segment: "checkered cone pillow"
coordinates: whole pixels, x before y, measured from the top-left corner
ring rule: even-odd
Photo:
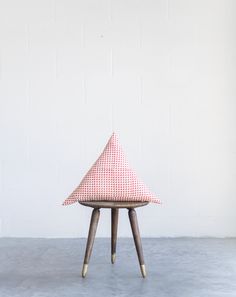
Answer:
[[[64,202],[63,205],[67,205],[72,204],[78,201],[110,200],[115,201],[146,201],[158,203],[162,203],[155,195],[150,192],[143,182],[139,180],[135,172],[130,167],[126,159],[122,149],[118,141],[117,136],[113,133],[104,150],[98,159],[82,180],[80,184]]]

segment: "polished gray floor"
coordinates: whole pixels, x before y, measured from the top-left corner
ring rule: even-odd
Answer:
[[[85,239],[4,239],[0,240],[0,297],[7,297],[73,297],[88,296],[95,297],[126,296],[191,297],[236,297],[236,239],[192,239],[188,238],[178,239],[143,239],[143,245],[148,275],[144,280],[140,275],[138,263],[134,246],[132,239],[118,239],[117,254],[117,260],[114,265],[110,264],[110,241],[106,239],[96,239],[87,277],[83,280],[80,275],[85,245]]]

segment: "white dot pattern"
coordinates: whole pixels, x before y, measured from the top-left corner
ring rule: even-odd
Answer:
[[[101,200],[120,201],[146,201],[158,203],[161,203],[160,199],[153,194],[137,176],[135,172],[131,169],[126,159],[123,151],[118,141],[117,136],[113,133],[104,150],[98,159],[82,180],[80,184],[64,202],[63,205],[67,205],[72,204],[78,201],[97,201]]]

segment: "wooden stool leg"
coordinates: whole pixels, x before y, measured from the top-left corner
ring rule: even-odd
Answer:
[[[132,231],[136,249],[140,265],[141,273],[144,278],[146,277],[146,273],[144,261],[142,246],[140,236],[138,224],[136,212],[134,209],[129,209],[129,218]]]
[[[111,261],[113,265],[115,263],[116,255],[116,247],[117,237],[118,219],[119,209],[115,208],[113,209],[112,207],[111,212]]]
[[[88,269],[89,260],[91,255],[92,250],[95,236],[99,219],[100,214],[100,210],[98,209],[94,209],[92,213],[89,230],[87,241],[86,249],[83,266],[82,273],[82,277],[85,277]]]

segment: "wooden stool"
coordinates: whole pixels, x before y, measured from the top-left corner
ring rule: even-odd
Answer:
[[[88,269],[89,260],[91,255],[93,245],[95,236],[100,214],[100,208],[111,208],[111,261],[113,265],[116,257],[116,246],[117,236],[118,218],[119,208],[127,208],[129,211],[129,218],[133,236],[137,253],[141,271],[142,276],[145,277],[146,275],[143,253],[140,235],[138,225],[137,217],[136,212],[134,208],[144,206],[148,204],[148,202],[130,202],[122,201],[118,202],[110,201],[88,201],[84,202],[78,202],[83,205],[94,208],[92,212],[89,230],[88,235],[86,248],[83,266],[82,273],[82,277],[85,277]]]

